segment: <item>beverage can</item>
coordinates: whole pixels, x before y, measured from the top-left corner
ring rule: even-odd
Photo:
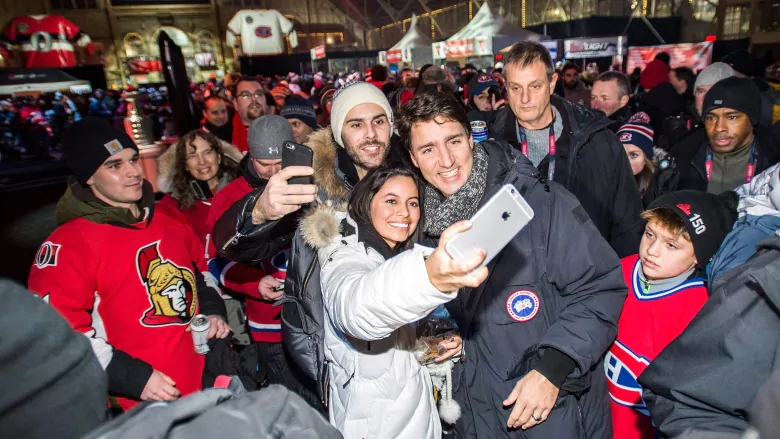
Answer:
[[[488,130],[486,122],[482,121],[471,121],[471,132],[474,142],[478,143],[484,141],[488,139]]]
[[[193,339],[194,347],[195,352],[200,355],[204,355],[209,352],[209,349],[206,338],[210,327],[210,323],[207,316],[200,314],[193,317],[190,323],[191,331]]]

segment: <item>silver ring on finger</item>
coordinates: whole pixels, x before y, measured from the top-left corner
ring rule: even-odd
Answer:
[[[536,416],[537,415],[533,414],[531,416],[534,421],[539,422],[541,421],[541,418]]]

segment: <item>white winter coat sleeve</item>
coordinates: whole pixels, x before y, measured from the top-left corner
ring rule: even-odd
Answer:
[[[328,317],[339,331],[349,336],[366,341],[383,339],[402,326],[416,321],[426,316],[438,306],[455,298],[456,294],[441,293],[430,283],[423,258],[432,251],[419,245],[384,262],[375,252],[367,253],[363,245],[358,243],[356,235],[340,238],[322,249],[318,253],[321,268],[320,278],[324,303]]]

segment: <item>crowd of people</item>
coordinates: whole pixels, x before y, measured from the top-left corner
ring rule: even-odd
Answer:
[[[600,74],[593,65],[582,75],[574,64],[555,66],[546,49],[536,42],[518,42],[489,73],[469,65],[457,74],[434,65],[400,72],[394,79],[382,65],[361,74],[260,77],[238,76],[190,89],[202,115],[201,128],[181,136],[159,159],[158,196],[143,175],[134,141],[103,118],[111,106],[101,101],[61,132],[61,152],[73,176],[56,209],[58,227],[42,244],[31,269],[28,288],[62,316],[36,310],[68,343],[68,361],[50,361],[44,352],[30,351],[44,367],[47,386],[29,390],[29,381],[20,379],[0,402],[0,429],[21,437],[47,437],[55,424],[58,437],[79,437],[99,427],[129,428],[125,412],[145,401],[174,401],[219,383],[219,375],[234,375],[248,391],[281,385],[309,407],[284,420],[289,425],[324,416],[344,438],[775,438],[778,390],[776,364],[780,318],[776,299],[780,277],[780,152],[773,90],[760,78],[751,77],[749,54],[735,53],[699,72],[673,65],[662,54],[634,78],[614,69]],[[533,208],[533,219],[486,265],[484,250],[457,261],[445,249],[454,237],[472,227],[470,219],[494,194],[508,185]],[[313,152],[312,166],[282,166],[283,150],[303,144]],[[194,351],[191,321],[202,314],[210,352]],[[474,141],[471,127],[486,126],[488,140]],[[85,337],[75,340],[60,318]]]

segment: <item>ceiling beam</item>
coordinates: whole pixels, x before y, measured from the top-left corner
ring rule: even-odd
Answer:
[[[428,14],[429,17],[432,21],[434,25],[436,30],[438,31],[441,36],[444,36],[445,34],[434,17],[434,15],[431,10],[427,5],[425,1],[426,0],[418,0],[419,3]]]
[[[391,7],[383,0],[376,0],[380,6],[387,14],[391,19],[396,27],[402,30],[401,25],[401,21],[398,16],[396,11]]]

